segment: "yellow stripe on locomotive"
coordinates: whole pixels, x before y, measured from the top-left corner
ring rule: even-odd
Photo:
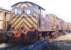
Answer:
[[[16,15],[14,19],[13,17],[12,26],[13,27],[16,29],[16,28],[20,28],[20,25],[22,27],[23,26],[27,28],[28,29],[33,28],[31,27],[37,28],[37,22],[36,18],[32,16],[28,16],[27,14],[23,14],[23,15],[16,17]]]

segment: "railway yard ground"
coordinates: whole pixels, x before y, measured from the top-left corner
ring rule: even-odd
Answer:
[[[52,45],[50,47],[48,43],[48,47],[53,49],[50,50],[71,50],[71,34],[69,33],[63,36],[61,36],[51,41],[54,41],[50,44]],[[10,47],[7,47],[8,44],[3,43],[1,44],[0,45],[0,50],[20,50],[21,47],[16,46],[11,44],[10,45],[9,43]],[[45,50],[49,50],[51,49],[47,49]],[[5,47],[7,48],[2,48]]]

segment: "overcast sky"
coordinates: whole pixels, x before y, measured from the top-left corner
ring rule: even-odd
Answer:
[[[3,9],[11,10],[11,6],[16,3],[18,2],[29,1],[33,2],[37,4],[46,9],[47,14],[54,14],[58,16],[60,18],[66,21],[67,22],[71,22],[71,0],[0,0],[0,7],[5,8]]]

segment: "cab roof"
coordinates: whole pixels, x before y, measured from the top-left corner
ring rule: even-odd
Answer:
[[[30,4],[38,6],[40,9],[45,10],[45,9],[38,5],[32,2],[26,1],[24,2],[20,2],[16,3],[13,5],[11,6],[13,7],[21,3],[21,4],[26,3],[30,3]]]

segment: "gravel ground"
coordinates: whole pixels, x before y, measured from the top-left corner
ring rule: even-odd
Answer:
[[[49,50],[71,50],[71,34],[68,35],[62,36],[58,38],[57,37],[57,41],[52,42],[50,46],[48,47],[52,49]],[[11,47],[4,48],[0,48],[0,50],[20,50],[20,47],[16,46],[9,46]],[[50,49],[45,49],[48,50]],[[61,40],[61,41],[60,42],[60,40]],[[68,42],[68,40],[69,40],[69,41]]]
[[[61,50],[71,50],[71,41],[58,41],[60,42],[55,42],[55,46],[56,44],[60,49]]]
[[[66,35],[60,36],[55,39],[55,41],[67,40],[69,41],[70,40],[71,42],[71,33],[67,33]]]
[[[52,49],[49,50],[71,50],[71,41],[66,42],[68,41],[60,41],[58,42],[54,42],[51,44],[52,45],[48,47]],[[0,50],[20,50],[20,47],[12,46],[13,47],[1,48]],[[47,50],[47,49],[46,48],[46,50]]]

